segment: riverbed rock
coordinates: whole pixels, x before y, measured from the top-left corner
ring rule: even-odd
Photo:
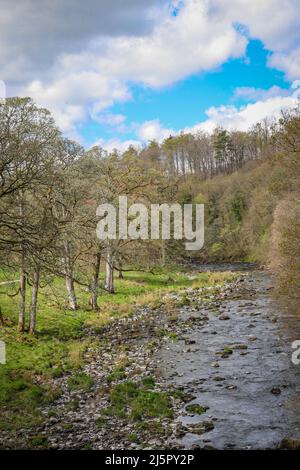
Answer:
[[[224,314],[223,314],[219,316],[219,320],[223,320],[223,321],[231,319],[230,318],[228,315]]]
[[[257,340],[257,337],[253,335],[250,335],[249,338],[249,340],[253,342]]]
[[[194,423],[187,426],[187,430],[193,434],[201,435],[214,429],[214,425],[212,421],[204,421],[200,423]]]
[[[235,350],[244,350],[248,348],[246,344],[242,343],[238,343],[230,345],[230,349]]]

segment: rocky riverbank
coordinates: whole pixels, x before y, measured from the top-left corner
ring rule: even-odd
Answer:
[[[88,350],[83,371],[72,377],[66,376],[53,379],[53,386],[62,388],[62,394],[56,402],[43,409],[46,424],[30,432],[20,430],[17,435],[20,445],[57,449],[91,449],[238,448],[277,448],[283,438],[300,438],[299,419],[299,370],[289,362],[287,337],[291,334],[291,329],[285,325],[271,306],[271,290],[270,279],[266,274],[257,272],[240,272],[235,280],[222,286],[194,289],[190,288],[166,294],[157,308],[141,308],[132,316],[115,322],[98,332],[86,331],[86,335],[94,335],[100,342]],[[15,445],[8,440],[7,447]]]

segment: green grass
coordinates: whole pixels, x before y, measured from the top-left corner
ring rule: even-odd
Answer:
[[[37,436],[32,436],[29,441],[31,446],[34,448],[39,448],[44,449],[42,448],[47,448],[48,443],[47,438],[43,435],[35,435]]]
[[[145,379],[141,382],[137,383],[130,381],[124,382],[113,387],[110,393],[110,400],[111,406],[105,411],[109,415],[116,416],[122,418],[126,418],[130,420],[137,421],[143,420],[147,418],[171,418],[173,415],[173,411],[170,399],[167,393],[150,390],[155,384],[152,380],[147,382]]]
[[[67,403],[66,408],[70,411],[77,411],[79,408],[79,404],[80,406],[79,398],[78,400],[77,398],[72,400]]]
[[[232,278],[232,273],[199,273],[192,282],[181,268],[174,267],[159,270],[155,273],[125,272],[123,280],[115,280],[116,293],[112,295],[105,293],[99,297],[99,312],[94,312],[89,307],[89,294],[84,288],[76,286],[77,295],[80,308],[76,311],[67,310],[65,286],[63,279],[54,279],[51,284],[40,289],[36,335],[20,334],[17,329],[19,298],[1,294],[0,303],[6,326],[0,328],[0,339],[6,342],[7,363],[0,366],[0,405],[2,412],[0,419],[0,430],[29,427],[40,422],[41,416],[38,407],[54,399],[60,391],[54,389],[51,380],[72,372],[71,387],[89,386],[80,375],[84,360],[85,351],[90,347],[97,348],[104,337],[88,337],[83,333],[86,327],[100,332],[103,327],[117,318],[129,316],[140,306],[156,306],[161,305],[163,295],[168,292],[182,289],[186,287],[202,287],[220,284]],[[146,393],[137,400],[136,405],[132,410],[133,415],[138,416],[144,401],[150,411],[161,404],[158,396]],[[124,369],[120,368],[112,372],[108,380],[112,382],[125,377]],[[0,280],[17,279],[17,274],[1,271]],[[1,286],[1,290],[12,294],[15,290],[16,285]],[[174,316],[174,308],[165,301],[166,314]],[[30,288],[28,287],[28,304],[30,300]]]
[[[108,383],[124,379],[126,377],[125,368],[123,367],[116,367],[114,371],[109,374],[106,379]]]
[[[94,382],[92,378],[86,374],[82,372],[79,372],[69,378],[68,381],[68,385],[70,390],[76,390],[89,391],[92,387]]]
[[[189,413],[200,415],[207,411],[209,408],[206,406],[202,406],[198,404],[191,404],[186,406],[186,411]]]
[[[152,377],[145,377],[145,378],[141,380],[142,385],[146,388],[149,389],[153,388],[155,385],[155,379]]]
[[[0,404],[1,408],[0,421],[0,430],[11,431],[18,427],[30,427],[41,423],[41,416],[37,407],[49,403],[58,398],[61,392],[59,388],[54,388],[45,383],[44,385],[35,384],[32,380],[31,376],[26,377],[26,374],[20,372],[18,373],[1,368],[0,371]]]

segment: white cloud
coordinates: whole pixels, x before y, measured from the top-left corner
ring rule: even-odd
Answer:
[[[284,71],[288,79],[294,79],[300,76],[300,36],[299,32],[300,16],[299,0],[226,0],[212,0],[210,3],[220,14],[232,21],[235,21],[247,27],[249,37],[261,40],[266,48],[272,52],[268,61],[268,66]]]
[[[214,9],[222,16],[226,18],[230,21],[234,21],[246,26],[250,37],[260,39],[270,51],[283,51],[289,48],[293,48],[299,40],[299,27],[300,13],[298,0],[239,0],[213,0],[209,2],[212,9]]]
[[[94,142],[93,146],[96,145],[100,146],[109,152],[115,149],[123,153],[130,145],[136,148],[140,148],[149,143],[149,141],[154,140],[161,142],[166,138],[172,135],[176,135],[177,133],[175,130],[166,128],[160,123],[159,119],[154,120],[146,121],[142,123],[132,123],[128,127],[132,130],[134,130],[137,138],[133,139],[120,140],[119,138],[113,138],[106,140],[101,138]]]
[[[96,122],[110,126],[119,126],[124,123],[125,119],[126,121],[126,116],[125,116],[121,114],[117,114],[105,112],[106,113],[98,114],[93,114],[93,118]]]
[[[250,127],[266,118],[279,118],[282,110],[287,108],[296,107],[300,93],[300,89],[298,88],[287,96],[274,96],[268,97],[267,93],[265,99],[239,107],[231,105],[227,106],[213,107],[209,108],[206,112],[208,119],[205,121],[199,123],[192,127],[184,130],[190,132],[196,132],[200,130],[211,132],[217,127],[223,127],[229,130],[234,130],[247,131]]]
[[[170,84],[191,74],[215,68],[231,57],[238,57],[244,54],[247,41],[242,35],[238,33],[231,22],[208,11],[208,3],[202,0],[186,0],[176,16],[169,15],[156,25],[151,35],[143,37],[121,37],[108,43],[106,53],[99,61],[99,65],[105,70],[109,70],[114,76],[142,82],[150,86],[157,87]]]
[[[269,98],[281,96],[287,96],[291,93],[289,90],[281,88],[277,86],[273,86],[268,89],[260,89],[253,87],[236,87],[234,95],[234,99],[243,99],[249,101],[265,100]]]
[[[269,58],[268,63],[269,66],[283,71],[285,72],[288,79],[292,80],[297,79],[300,75],[300,47],[294,49],[288,53],[275,53]]]
[[[177,131],[163,127],[158,119],[146,121],[138,126],[137,131],[138,136],[143,142],[147,142],[152,140],[161,141],[166,138],[172,134],[173,136]]]
[[[83,121],[89,117],[97,118],[98,113],[110,106],[115,102],[120,102],[125,101],[131,97],[130,93],[125,84],[112,78],[102,76],[94,72],[83,72],[76,74],[70,74],[46,87],[41,81],[35,81],[22,90],[21,94],[31,96],[35,101],[51,110],[58,124],[64,133],[73,132],[75,128],[75,124]]]
[[[111,0],[22,0],[1,0],[0,31],[0,61],[1,79],[18,82],[39,77],[46,77],[51,66],[60,55],[66,53],[70,54],[75,53],[88,47],[89,41],[96,37],[113,37],[121,35],[135,36],[151,34],[158,12],[162,8],[160,0],[113,0],[113,8]]]
[[[244,56],[248,38],[259,38],[272,53],[269,59],[269,65],[284,71],[289,79],[300,77],[300,37],[299,33],[300,15],[299,0],[133,0],[126,2],[115,0],[113,9],[110,0],[90,0],[86,3],[78,0],[62,0],[58,2],[40,1],[38,9],[35,0],[23,2],[1,0],[0,35],[0,58],[1,78],[10,79],[9,88],[21,95],[30,95],[39,103],[52,110],[62,130],[70,135],[76,133],[77,125],[88,119],[109,119],[108,107],[131,98],[130,87],[132,83],[141,83],[149,87],[167,86],[188,76],[218,67],[231,58]],[[240,90],[241,96],[259,102],[241,109],[231,106],[209,109],[207,125],[214,121],[246,125],[255,110],[258,114],[256,122],[264,112],[258,103],[263,101],[270,109],[277,106],[277,94],[285,95],[274,88],[266,94],[261,90]],[[150,136],[161,139],[167,131],[155,120],[140,126],[137,132],[144,141]],[[111,122],[120,118],[111,116]]]
[[[243,32],[248,31],[248,37],[260,39],[268,49],[276,54],[295,55],[299,44],[299,31],[300,15],[299,0],[133,0],[129,2],[114,0],[112,8],[111,0],[89,0],[85,2],[78,0],[63,0],[52,2],[40,0],[38,6],[36,0],[19,1],[15,0],[1,0],[0,33],[0,64],[2,79],[17,82],[38,78],[47,81],[53,65],[55,73],[59,73],[54,64],[70,65],[74,71],[77,66],[89,71],[97,64],[105,75],[110,68],[114,75],[144,82],[152,86],[166,85],[193,73],[214,68],[230,58],[244,54],[246,42]],[[243,26],[236,29],[236,23]],[[176,10],[176,15],[170,14]]]
[[[80,119],[76,117],[81,113],[75,114],[73,121],[68,113],[62,121],[67,123],[63,130],[72,130],[83,116],[93,118],[113,104],[131,98],[127,82],[141,82],[152,87],[168,85],[189,75],[217,67],[230,58],[240,56],[244,54],[247,41],[234,27],[232,23],[208,11],[206,0],[186,0],[180,8],[176,16],[163,8],[151,33],[143,36],[132,36],[126,35],[106,37],[96,37],[79,53],[66,53],[59,56],[50,71],[46,81],[34,81],[21,90],[22,95],[29,94],[38,102],[50,108],[57,115],[63,115],[65,105],[79,106],[83,108]]]

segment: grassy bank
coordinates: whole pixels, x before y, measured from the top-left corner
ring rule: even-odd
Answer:
[[[59,396],[60,390],[53,387],[52,378],[71,372],[76,378],[69,382],[70,387],[86,387],[86,379],[80,372],[85,360],[84,354],[87,348],[104,340],[101,330],[104,326],[118,318],[129,316],[140,306],[147,305],[155,306],[160,304],[163,295],[167,292],[182,289],[186,287],[203,287],[222,283],[233,276],[228,273],[194,273],[192,277],[181,269],[173,267],[153,273],[128,272],[124,274],[124,279],[116,281],[116,295],[102,294],[99,299],[99,312],[92,311],[89,306],[89,294],[84,288],[78,288],[78,296],[80,308],[76,311],[71,311],[66,308],[64,282],[55,278],[52,283],[41,289],[40,295],[36,336],[17,333],[18,305],[18,297],[1,296],[1,304],[5,325],[0,331],[0,339],[6,342],[7,363],[0,366],[0,430],[13,431],[18,428],[25,428],[39,424],[42,418],[39,409],[42,405],[50,402]],[[86,335],[86,329],[91,329],[100,335]]]

